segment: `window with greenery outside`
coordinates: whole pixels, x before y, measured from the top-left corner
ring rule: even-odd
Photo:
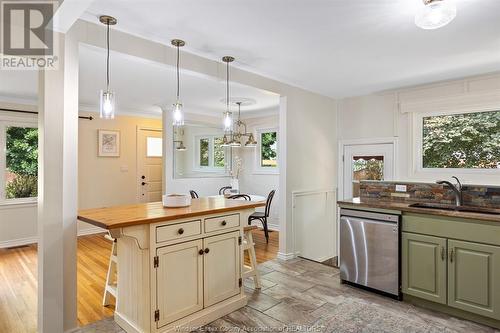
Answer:
[[[261,167],[277,167],[277,132],[266,132],[261,134]]]
[[[225,162],[224,147],[221,146],[223,142],[223,138],[221,137],[215,137],[214,140],[214,166],[217,167],[223,167],[225,166]]]
[[[38,131],[36,128],[20,127],[7,127],[6,134],[6,199],[10,199],[36,197],[37,193],[38,153]]]
[[[200,139],[200,166],[209,166],[209,139],[203,138],[205,139]]]
[[[457,168],[480,169],[496,169],[500,168],[500,111],[493,111],[489,112],[479,112],[460,114],[425,117],[423,119],[423,168]]]

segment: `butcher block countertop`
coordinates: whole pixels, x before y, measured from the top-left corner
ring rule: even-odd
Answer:
[[[254,202],[250,201],[226,199],[221,196],[215,197],[205,197],[192,200],[191,206],[179,208],[164,208],[161,202],[138,204],[110,207],[80,210],[77,219],[105,229],[112,229],[144,224],[160,222],[172,221],[180,219],[212,214],[223,213],[266,206],[264,202]]]
[[[407,212],[443,216],[470,219],[493,222],[500,222],[500,215],[492,214],[446,210],[415,207],[409,207],[411,203],[405,202],[383,201],[385,200],[362,198],[357,197],[352,199],[342,200],[338,201],[338,204],[346,208],[350,206],[354,208],[357,207],[362,207],[386,209]]]

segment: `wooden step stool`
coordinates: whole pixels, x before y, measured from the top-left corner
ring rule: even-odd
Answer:
[[[117,297],[117,286],[115,282],[114,282],[117,271],[117,252],[116,239],[112,238],[109,233],[104,236],[107,239],[112,241],[112,248],[109,263],[104,293],[103,300],[103,306],[108,306],[110,303],[109,299],[111,294],[115,298],[115,302]]]
[[[259,272],[257,268],[257,263],[253,239],[252,234],[252,230],[257,229],[257,226],[245,226],[244,229],[243,246],[243,250],[248,252],[250,260],[250,267],[244,264],[243,275],[243,279],[253,276],[254,283],[256,289],[261,289],[261,285],[260,276]]]

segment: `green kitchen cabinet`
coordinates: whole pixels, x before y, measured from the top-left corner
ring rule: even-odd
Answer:
[[[498,319],[500,316],[500,247],[456,240],[448,240],[448,249],[449,253],[448,268],[448,305],[463,310],[481,315]]]
[[[446,287],[447,283],[446,244],[447,243],[445,238],[402,232],[402,283],[403,293],[446,305],[447,301]]]

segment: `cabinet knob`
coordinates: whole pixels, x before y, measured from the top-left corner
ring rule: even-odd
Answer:
[[[224,219],[221,223],[222,226],[226,226],[227,223]]]
[[[454,257],[454,249],[452,248],[450,252],[450,263],[453,263]]]
[[[208,249],[210,248],[206,248],[204,251],[205,254],[208,254],[210,250]]]
[[[181,227],[178,231],[178,234],[182,235],[184,233],[184,229],[182,228]]]
[[[203,255],[204,254],[204,250],[202,249],[201,249],[198,251],[199,255]]]

